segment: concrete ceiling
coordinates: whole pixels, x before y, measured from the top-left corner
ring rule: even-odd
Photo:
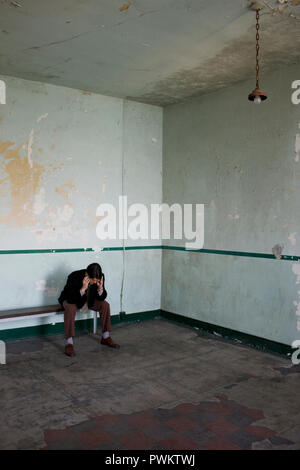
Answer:
[[[100,93],[106,95],[130,99],[146,103],[164,106],[228,86],[252,77],[255,85],[255,12],[250,9],[248,0],[129,0],[15,0],[0,0],[0,74],[18,77]],[[272,14],[272,7],[278,7],[279,0],[269,0],[261,13],[261,67],[264,73],[275,70],[282,65],[300,63],[300,20],[288,15],[292,13],[300,18],[300,0],[289,0],[289,7],[281,13]]]

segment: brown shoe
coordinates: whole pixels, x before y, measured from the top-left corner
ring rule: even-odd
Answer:
[[[113,348],[120,348],[120,345],[116,343],[114,343],[110,336],[109,337],[105,339],[102,336],[101,343],[101,344],[106,345]]]
[[[67,344],[65,347],[65,354],[70,357],[75,356],[75,352],[73,344]]]

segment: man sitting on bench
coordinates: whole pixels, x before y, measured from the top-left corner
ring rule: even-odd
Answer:
[[[85,269],[72,272],[68,277],[67,282],[58,300],[64,309],[64,319],[65,335],[67,342],[65,349],[65,354],[69,356],[75,356],[73,341],[75,334],[74,325],[76,312],[86,304],[91,309],[99,313],[101,321],[102,335],[101,344],[118,349],[119,345],[113,342],[110,336],[111,327],[110,314],[110,304],[104,299],[108,296],[104,285],[105,279],[101,267],[98,263],[92,263]]]

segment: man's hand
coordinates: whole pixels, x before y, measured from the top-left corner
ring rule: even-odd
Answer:
[[[103,289],[103,276],[102,274],[101,280],[97,280],[97,287],[98,291],[102,291]]]
[[[81,291],[86,291],[89,285],[89,277],[86,275],[83,280],[82,287]]]

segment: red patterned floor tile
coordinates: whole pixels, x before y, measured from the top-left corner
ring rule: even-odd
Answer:
[[[158,443],[160,447],[166,450],[189,450],[198,449],[199,445],[194,441],[187,438],[179,434],[178,436],[159,441]]]
[[[203,448],[207,450],[243,450],[235,444],[231,442],[225,438],[219,437],[221,438],[216,439],[205,444],[204,444]]]
[[[253,418],[257,420],[262,419],[264,418],[264,414],[261,410],[245,408],[243,409],[243,413],[244,413]]]
[[[200,425],[195,421],[194,421],[184,416],[179,416],[168,420],[164,423],[174,430],[181,433],[197,427]]]
[[[199,406],[189,403],[178,404],[174,409],[174,411],[181,414],[185,414],[199,410]]]
[[[99,448],[108,448],[115,438],[115,430],[123,424],[127,429],[123,432],[118,434],[119,445],[129,450],[140,450],[157,447],[161,449],[172,450],[191,450],[200,448],[197,440],[197,431],[201,422],[202,432],[211,433],[206,442],[201,442],[205,449],[226,449],[239,450],[250,446],[246,443],[258,440],[267,439],[277,433],[263,426],[256,426],[250,425],[246,422],[240,423],[234,418],[237,413],[237,406],[241,407],[240,412],[246,414],[249,423],[250,418],[257,420],[264,418],[264,413],[260,410],[248,408],[229,400],[226,395],[218,395],[219,402],[203,402],[202,406],[191,403],[181,403],[172,409],[162,410],[149,410],[128,415],[124,414],[120,415],[107,414],[94,417],[89,421],[93,426],[97,425],[97,429],[88,429],[86,423],[82,423],[82,431],[79,426],[76,434],[72,432],[72,427],[63,430],[55,429],[49,429],[44,432],[45,446],[40,450],[46,450],[61,446],[92,449]],[[199,419],[206,415],[210,415],[210,420]],[[193,433],[189,436],[182,434],[187,432]],[[162,434],[161,430],[161,426],[165,426]],[[146,435],[143,429],[149,429]],[[162,412],[163,420],[158,412]]]
[[[228,399],[227,395],[219,394],[215,396],[217,398],[222,401],[225,401],[225,403]]]
[[[44,439],[47,444],[67,438],[73,436],[73,433],[68,429],[58,430],[60,429],[49,429],[44,431]]]
[[[95,421],[99,426],[114,423],[121,420],[122,419],[120,415],[116,415],[108,414],[107,415],[97,416],[92,418],[92,421]]]
[[[129,450],[143,450],[149,447],[155,445],[156,441],[152,439],[141,431],[136,431],[136,432],[129,434],[128,435],[119,437],[120,442]]]
[[[84,446],[82,442],[78,440],[76,436],[74,435],[73,437],[69,437],[55,441],[49,444],[49,450],[85,450],[86,447]]]
[[[215,421],[206,423],[205,426],[207,428],[219,435],[223,435],[231,433],[239,429],[237,426],[223,419],[220,419]]]
[[[225,403],[214,403],[210,405],[209,405],[204,408],[205,410],[215,414],[219,416],[225,416],[231,414],[235,412],[236,411]]]
[[[141,412],[134,415],[130,415],[125,418],[127,422],[131,424],[140,429],[142,429],[145,427],[159,425],[160,421],[154,417],[148,412]]]
[[[105,443],[110,441],[114,438],[110,434],[104,431],[99,427],[99,428],[88,431],[82,432],[77,434],[77,437],[82,444],[83,444],[85,448],[91,449],[103,443]]]
[[[249,425],[244,428],[245,429],[249,432],[262,440],[265,439],[267,439],[272,436],[276,434],[276,431],[274,431],[266,427],[262,426]]]

